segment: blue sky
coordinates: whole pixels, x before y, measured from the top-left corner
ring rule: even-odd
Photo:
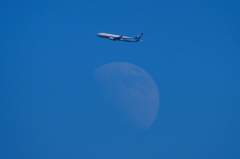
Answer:
[[[0,1],[0,44],[0,147],[0,159],[21,158],[111,158],[162,158],[166,159],[181,158],[230,158],[234,159],[240,158],[240,106],[240,54],[240,14],[239,10],[240,2],[236,0],[210,1],[171,0],[165,1],[122,0],[102,1],[91,0],[87,1],[21,1]],[[160,98],[159,113],[153,125],[146,131],[129,130],[114,123],[108,111],[104,109],[104,103],[97,92],[92,80],[92,75],[95,70],[103,65],[112,62],[127,62],[138,66],[145,70],[154,80],[158,87]],[[104,32],[130,36],[135,36],[144,31],[142,43],[130,43],[113,41],[99,38],[95,35],[100,32]]]

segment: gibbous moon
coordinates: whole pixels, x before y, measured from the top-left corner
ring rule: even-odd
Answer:
[[[94,73],[95,78],[102,91],[101,93],[104,97],[104,100],[108,101],[110,108],[116,111],[122,121],[139,129],[148,129],[152,124],[156,118],[158,113],[159,105],[159,95],[157,87],[154,81],[148,73],[139,67],[135,65],[129,63],[123,62],[117,62],[104,65],[96,70]]]

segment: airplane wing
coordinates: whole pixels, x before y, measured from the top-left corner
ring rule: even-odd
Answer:
[[[119,40],[124,36],[120,36],[118,37],[109,37],[110,40]]]

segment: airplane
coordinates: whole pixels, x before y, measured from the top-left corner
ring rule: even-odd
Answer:
[[[111,34],[105,33],[99,33],[96,35],[102,38],[107,38],[111,40],[115,41],[119,40],[117,41],[133,42],[140,42],[143,40],[140,40],[141,37],[143,33],[141,33],[134,38],[133,37],[129,37],[118,35]]]

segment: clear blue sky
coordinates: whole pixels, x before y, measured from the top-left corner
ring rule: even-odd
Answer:
[[[240,4],[239,0],[208,1],[174,0],[161,1],[157,0],[148,1],[138,0],[97,0],[79,1],[75,0],[63,1],[44,0],[40,1],[20,1],[11,0],[0,2],[0,144],[0,159],[14,159],[18,158],[31,159],[56,158],[60,159],[99,158],[184,159],[190,158],[203,159],[240,159],[240,153],[240,28]],[[103,65],[112,62],[128,62],[136,65],[148,72],[157,84],[160,96],[160,104],[158,116],[152,126],[146,131],[129,130],[115,126],[110,117],[105,115],[111,113],[106,111],[93,83],[92,74],[95,70]],[[100,32],[104,32],[136,37],[140,32],[144,32],[141,43],[130,43],[106,40],[95,36]]]

